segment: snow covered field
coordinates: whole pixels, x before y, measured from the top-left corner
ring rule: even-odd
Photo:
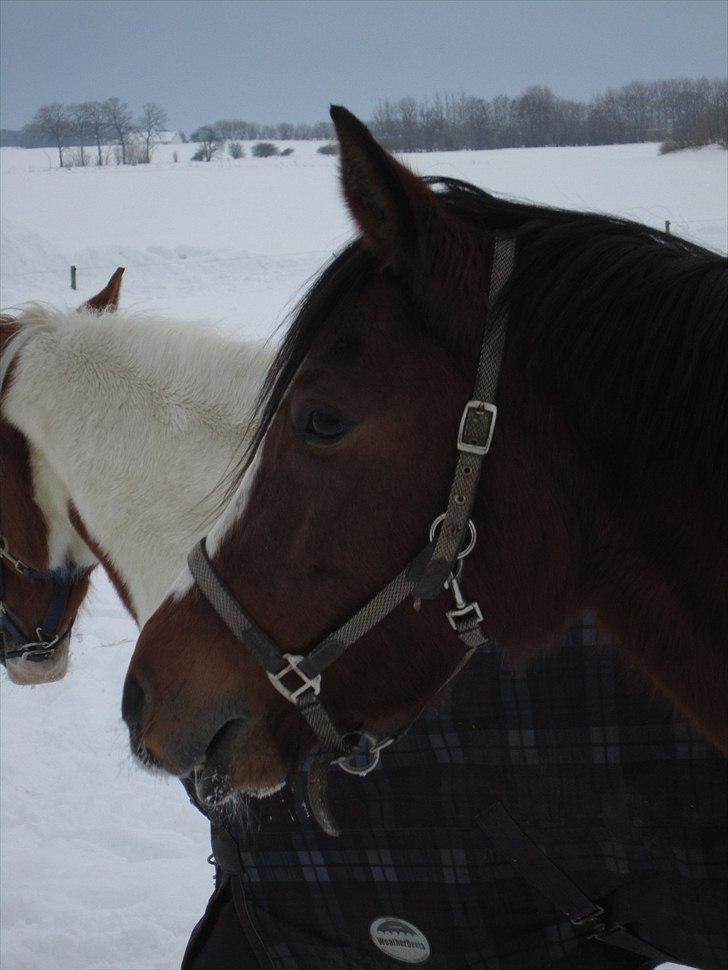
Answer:
[[[131,762],[119,709],[122,683],[137,631],[101,573],[73,637],[71,670],[63,682],[36,688],[14,687],[0,674],[0,966],[6,970],[144,970],[177,968],[190,930],[201,914],[212,886],[206,824],[189,805],[179,784],[146,775]],[[201,319],[243,337],[271,333],[319,266],[350,237],[353,230],[339,198],[335,159],[316,155],[317,143],[293,143],[294,154],[288,158],[219,160],[209,164],[188,162],[194,145],[161,145],[151,167],[58,170],[52,149],[0,149],[2,232],[0,255],[0,304],[5,310],[31,299],[73,306],[101,288],[117,265],[127,266],[122,297],[126,306]],[[728,247],[726,152],[711,148],[659,157],[656,144],[622,146],[420,154],[407,158],[419,173],[452,175],[505,194],[559,206],[615,213],[661,228],[670,219],[672,231],[724,252]],[[78,294],[68,288],[69,265],[78,266]]]

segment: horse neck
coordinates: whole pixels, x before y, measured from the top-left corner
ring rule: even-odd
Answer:
[[[600,561],[591,563],[597,612],[633,667],[652,682],[698,730],[724,751],[728,751],[728,722],[724,700],[728,694],[728,666],[725,653],[728,636],[728,515],[724,496],[706,488],[689,473],[673,466],[652,466],[641,469],[625,469],[611,475],[618,486],[618,501],[612,505],[599,530],[601,536]]]
[[[139,622],[143,622],[161,601],[183,567],[187,551],[203,533],[220,500],[220,484],[246,434],[248,417],[268,359],[259,344],[232,344],[196,327],[176,327],[168,322],[118,318],[111,322],[81,313],[26,341],[17,357],[14,378],[6,396],[4,412],[26,436],[33,450],[53,474],[53,501],[66,501],[66,520],[106,565],[112,581]]]
[[[719,491],[677,462],[638,461],[619,450],[607,430],[616,418],[606,407],[601,415],[585,400],[580,408],[562,395],[561,382],[552,375],[527,382],[518,381],[519,363],[511,361],[504,375],[498,430],[503,439],[490,455],[478,506],[479,530],[486,537],[485,568],[473,578],[482,585],[483,605],[491,616],[495,636],[515,660],[526,660],[552,641],[584,610],[594,611],[600,627],[631,668],[639,672],[701,732],[724,750],[728,749],[725,701],[728,691],[725,645],[728,639],[728,508]]]

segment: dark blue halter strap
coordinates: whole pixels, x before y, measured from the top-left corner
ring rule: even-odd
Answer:
[[[0,655],[0,663],[26,656],[31,660],[46,660],[70,631],[70,627],[61,634],[60,629],[74,583],[89,572],[89,568],[67,563],[55,570],[38,570],[11,555],[4,539],[0,536],[0,628],[6,642],[15,646],[13,650],[4,649]],[[4,602],[6,588],[5,577],[5,568],[3,560],[7,560],[19,575],[32,581],[49,581],[53,583],[51,600],[34,635],[30,637],[10,615]]]

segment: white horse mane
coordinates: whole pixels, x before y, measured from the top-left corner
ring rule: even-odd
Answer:
[[[69,535],[68,512],[71,503],[126,584],[140,621],[157,607],[184,565],[186,553],[218,510],[225,491],[220,488],[253,430],[255,401],[273,353],[262,341],[235,341],[204,325],[119,310],[100,314],[89,309],[61,310],[30,303],[13,322],[20,326],[0,357],[0,381],[15,362],[14,377],[1,402],[3,416],[24,434],[29,444],[36,497],[52,527],[49,541],[59,558],[68,554]]]
[[[24,345],[39,331],[53,330],[53,324],[48,317],[55,312],[41,304],[31,303],[25,305],[26,309],[20,317],[13,317],[0,313],[0,317],[6,322],[21,327],[14,336],[8,340],[0,354],[0,388],[4,387],[6,377],[12,363],[16,356],[21,352]]]
[[[221,334],[210,323],[178,321],[173,318],[121,310],[99,312],[86,308],[63,310],[39,303],[26,303],[21,313],[11,321],[19,328],[15,336],[8,341],[0,357],[0,387],[13,361],[33,342],[43,335],[43,349],[58,354],[57,367],[84,365],[84,360],[98,370],[104,360],[119,375],[120,369],[126,378],[143,373],[145,380],[171,390],[173,376],[175,384],[185,384],[192,394],[197,386],[217,383],[214,373],[205,371],[208,366],[221,377],[223,372],[234,372],[239,379],[247,376],[251,363],[269,363],[270,357],[263,341],[240,341]],[[222,397],[228,402],[234,389],[227,386]]]

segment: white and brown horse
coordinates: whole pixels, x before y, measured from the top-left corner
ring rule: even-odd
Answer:
[[[0,329],[0,457],[3,487],[0,505],[0,533],[3,538],[4,634],[9,678],[17,683],[40,683],[61,678],[67,670],[69,629],[89,587],[89,571],[100,561],[129,611],[140,624],[153,612],[181,571],[190,543],[202,534],[220,499],[219,487],[248,433],[253,402],[270,357],[259,342],[231,342],[202,327],[131,315],[98,314],[117,308],[122,270],[117,270],[105,289],[77,311],[60,311],[33,304],[15,318],[3,317]],[[57,631],[42,630],[50,613]]]

